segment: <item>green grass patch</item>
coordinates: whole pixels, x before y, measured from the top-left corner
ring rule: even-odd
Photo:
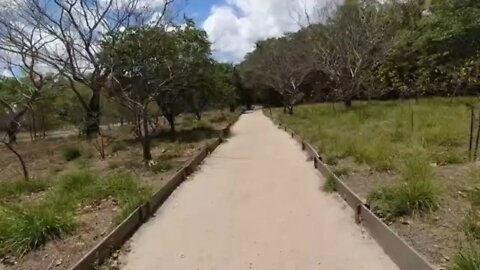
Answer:
[[[49,181],[43,180],[32,180],[28,181],[22,180],[17,180],[15,181],[2,183],[2,187],[0,189],[0,199],[5,199],[18,197],[22,195],[27,194],[35,193],[47,190],[50,185]]]
[[[377,171],[389,171],[397,169],[396,161],[408,158],[411,154],[411,148],[417,148],[422,150],[430,163],[436,163],[440,165],[464,163],[468,161],[468,142],[470,122],[470,114],[466,103],[479,102],[473,99],[459,98],[453,102],[449,99],[434,98],[430,99],[421,99],[417,102],[411,101],[361,102],[354,103],[353,109],[348,109],[340,104],[335,104],[335,108],[330,104],[303,105],[296,108],[293,115],[283,114],[280,109],[274,110],[274,117],[313,144],[326,158],[327,164],[336,164],[338,159],[351,157],[358,163],[362,163]]]
[[[331,176],[327,178],[322,187],[323,192],[332,193],[337,191],[336,182],[335,178],[332,176]]]
[[[126,216],[148,199],[151,193],[148,188],[142,186],[135,178],[128,174],[118,174],[103,178],[84,173],[77,173],[62,177],[56,187],[51,189],[45,198],[40,201],[16,203],[7,202],[0,204],[0,255],[9,254],[21,255],[42,245],[49,240],[60,237],[64,234],[72,232],[76,225],[74,215],[79,206],[89,204],[96,200],[111,198],[117,201],[122,208],[122,213],[116,218],[117,222]]]
[[[438,208],[439,194],[439,190],[434,181],[432,169],[426,160],[417,156],[413,156],[405,161],[401,169],[401,177],[404,182],[395,186],[382,188],[371,193],[368,199],[373,210],[382,217],[393,218],[416,213],[429,212]]]
[[[81,155],[80,149],[78,147],[74,146],[66,146],[60,150],[63,158],[67,161],[71,161],[76,159],[80,157]]]
[[[480,249],[472,247],[471,248],[465,249],[464,250],[459,252],[453,259],[453,265],[452,269],[455,270],[479,270],[480,268]]]

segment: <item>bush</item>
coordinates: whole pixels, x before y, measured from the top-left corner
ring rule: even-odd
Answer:
[[[81,155],[81,153],[78,147],[72,146],[66,146],[68,147],[64,147],[62,150],[61,149],[63,158],[67,161],[71,161],[76,159],[80,157]]]
[[[478,249],[474,248],[470,248],[460,252],[454,257],[453,262],[453,269],[456,270],[479,270],[480,268],[480,252]]]
[[[337,191],[336,185],[336,181],[334,177],[332,176],[331,176],[327,178],[323,185],[322,190],[328,193],[332,193]]]
[[[373,209],[376,213],[389,218],[393,218],[401,216],[413,214],[415,212],[426,212],[434,210],[438,207],[439,191],[432,179],[433,175],[430,165],[424,160],[416,156],[406,160],[400,172],[405,183],[395,186],[382,188],[371,193],[368,199]]]

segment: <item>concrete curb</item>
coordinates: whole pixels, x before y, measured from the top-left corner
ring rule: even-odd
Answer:
[[[271,116],[264,112],[265,115],[272,120],[272,122],[291,135],[295,140],[301,144],[303,149],[313,161],[315,168],[322,173],[323,177],[335,179],[336,189],[339,194],[355,212],[355,222],[361,225],[368,230],[370,234],[383,249],[388,256],[394,261],[401,270],[436,270],[436,268],[392,230],[370,210],[368,205],[343,182],[340,178],[336,176],[322,160],[315,148],[292,130],[284,126]]]
[[[180,169],[176,173],[173,177],[168,180],[167,184],[152,196],[149,201],[135,210],[119,225],[105,237],[93,248],[73,266],[68,270],[92,270],[97,266],[102,264],[105,260],[109,258],[114,251],[118,249],[136,232],[139,227],[155,214],[155,213],[180,184],[182,184],[187,177],[194,172],[197,167],[202,163],[204,159],[218,147],[230,133],[230,129],[238,120],[243,113],[243,110],[238,116],[221,131],[217,139],[203,148],[200,152],[191,159]]]

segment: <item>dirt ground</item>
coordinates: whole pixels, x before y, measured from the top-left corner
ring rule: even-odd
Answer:
[[[439,183],[442,193],[439,209],[430,214],[422,215],[415,215],[411,217],[397,219],[393,222],[389,221],[388,224],[392,228],[413,247],[427,258],[431,262],[443,268],[447,268],[452,257],[458,250],[462,242],[465,238],[464,234],[460,227],[470,207],[465,190],[471,181],[469,176],[472,166],[480,166],[473,164],[465,164],[438,166],[431,164],[436,175],[435,180]],[[399,183],[398,177],[393,172],[378,172],[370,170],[367,166],[357,164],[350,159],[343,159],[338,161],[338,164],[331,167],[345,182],[355,192],[366,200],[370,192],[382,187],[395,185]]]
[[[126,148],[114,152],[107,150],[108,155],[105,160],[101,160],[92,145],[75,136],[18,143],[15,147],[24,157],[32,179],[51,179],[54,187],[56,178],[68,173],[87,170],[91,173],[102,176],[114,173],[127,171],[136,175],[138,179],[156,190],[162,187],[171,176],[188,160],[201,150],[210,140],[214,140],[219,132],[234,118],[234,114],[228,114],[220,116],[216,113],[207,113],[202,123],[208,122],[208,125],[198,126],[194,123],[179,123],[179,128],[175,141],[166,131],[160,130],[159,135],[154,138],[152,145],[152,155],[160,166],[150,168],[146,168],[142,161],[141,146],[131,138],[130,128],[126,127],[109,132],[120,141],[124,141]],[[116,201],[111,198],[105,198],[88,205],[79,205],[75,218],[78,224],[72,234],[63,236],[59,239],[48,242],[43,246],[20,257],[7,256],[0,259],[0,269],[11,270],[15,269],[22,270],[52,269],[59,270],[67,269],[77,261],[103,237],[107,235],[115,225],[115,218],[120,214],[121,210]],[[15,157],[5,149],[1,149],[0,162],[0,183],[10,181],[17,181],[21,179],[20,167]],[[79,159],[69,162],[65,161],[61,154],[62,147],[76,145],[81,149],[82,155]],[[21,196],[20,201],[34,201],[42,198],[43,192]]]

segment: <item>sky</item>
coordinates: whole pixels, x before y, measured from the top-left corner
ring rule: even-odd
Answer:
[[[298,14],[312,13],[315,8],[320,6],[327,0],[189,0],[185,8],[185,14],[190,17],[196,20],[197,24],[206,31],[212,44],[213,53],[215,58],[220,61],[237,63],[241,61],[247,53],[254,49],[256,41],[271,37],[277,37],[282,35],[287,32],[293,32],[299,30],[301,25],[305,25],[305,20]]]
[[[198,27],[203,28],[207,33],[212,46],[213,56],[217,61],[237,63],[241,62],[246,54],[254,49],[257,41],[267,38],[281,36],[287,32],[294,32],[300,29],[301,25],[305,25],[304,16],[298,14],[312,13],[316,8],[321,6],[327,1],[337,1],[335,0],[174,0],[181,2],[182,11],[186,16],[195,20]],[[161,6],[165,0],[138,0],[152,7]],[[0,9],[8,10],[13,8],[12,4],[13,0],[0,0]],[[2,67],[0,62],[0,76],[11,76],[10,71]],[[47,3],[54,0],[39,0]],[[117,0],[120,4],[128,0]],[[102,2],[107,0],[94,0]]]

